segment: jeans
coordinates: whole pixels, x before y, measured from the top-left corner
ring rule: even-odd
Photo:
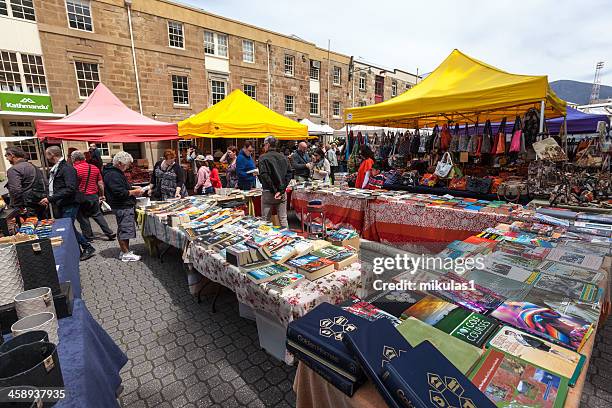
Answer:
[[[247,191],[251,190],[254,186],[254,183],[250,181],[239,180],[238,183],[238,187],[240,190]]]
[[[288,228],[287,209],[287,198],[285,193],[282,194],[280,200],[275,199],[274,194],[268,191],[263,191],[261,200],[262,210],[262,217],[270,222],[272,214],[272,208],[276,208],[276,212],[279,218],[280,224],[282,228]]]
[[[72,205],[64,207],[58,208],[58,213],[57,218],[71,218],[73,226],[74,231],[77,239],[77,241],[83,250],[87,248],[92,248],[92,246],[79,231],[75,228],[74,222],[76,218],[79,211],[79,206],[77,203],[76,205]]]
[[[113,231],[109,227],[105,218],[101,211],[98,197],[95,193],[94,195],[88,195],[85,197],[90,198],[93,204],[93,208],[89,214],[85,214],[83,211],[79,211],[76,217],[83,235],[89,240],[93,240],[94,238],[90,220],[91,217],[98,224],[105,235],[109,236],[113,235]]]

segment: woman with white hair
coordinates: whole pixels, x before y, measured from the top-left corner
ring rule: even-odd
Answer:
[[[112,166],[105,166],[103,176],[106,195],[106,200],[112,209],[117,221],[117,237],[121,251],[119,257],[122,262],[139,261],[141,256],[135,254],[129,250],[129,239],[136,238],[135,215],[135,208],[136,198],[143,194],[142,188],[132,188],[124,173],[131,165],[133,161],[132,157],[128,152],[120,151],[113,157]]]

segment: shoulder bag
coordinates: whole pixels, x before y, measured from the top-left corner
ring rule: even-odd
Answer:
[[[437,176],[441,178],[446,178],[450,173],[453,167],[453,163],[451,155],[449,152],[445,152],[440,161],[437,163],[435,172],[433,173]]]

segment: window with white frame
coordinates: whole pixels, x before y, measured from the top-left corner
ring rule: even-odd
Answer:
[[[392,81],[391,86],[391,96],[393,97],[397,95],[397,81]]]
[[[243,90],[245,94],[256,100],[256,85],[252,84],[244,84],[243,86]]]
[[[8,125],[9,135],[19,137],[31,137],[35,135],[35,130],[32,122],[28,121],[9,121]],[[38,153],[34,139],[30,140],[26,140],[10,143],[11,146],[23,149],[26,154],[26,158],[31,161],[34,160],[38,160]]]
[[[75,66],[79,96],[82,98],[87,98],[93,91],[100,81],[99,71],[99,67],[97,63],[92,63],[79,61],[75,61]]]
[[[23,88],[17,55],[15,52],[1,51],[0,54],[0,91],[17,92],[23,92]]]
[[[254,42],[250,40],[242,40],[243,57],[243,61],[245,62],[254,63],[255,61],[255,53]]]
[[[168,21],[168,33],[169,45],[170,47],[184,49],[184,41],[183,24],[179,22],[173,21]]]
[[[228,57],[228,38],[226,34],[224,34],[208,31],[204,31],[204,49],[206,54],[224,57]]]
[[[292,76],[294,76],[295,58],[294,56],[290,55],[285,55],[284,60],[284,71],[285,75]]]
[[[359,76],[359,90],[361,91],[365,91],[366,89],[366,73],[362,72]]]
[[[10,0],[9,7],[10,5],[10,15],[15,18],[27,20],[32,21],[36,21],[35,12],[33,2],[33,0]]]
[[[26,90],[28,93],[44,94],[48,93],[42,57],[38,55],[26,54],[21,54],[22,66],[24,75]]]
[[[224,81],[216,80],[212,80],[211,83],[211,87],[212,103],[213,105],[219,102],[225,98],[226,94],[226,82]]]
[[[6,0],[0,0],[0,15],[4,15],[7,16],[8,14],[8,10],[6,2]]]
[[[334,66],[333,69],[333,84],[336,85],[340,85],[341,83],[341,68],[336,66]]]
[[[91,5],[89,0],[66,0],[66,4],[69,26],[70,28],[87,31],[93,31],[93,27],[91,11]]]
[[[189,98],[188,77],[186,76],[172,74],[171,80],[172,82],[173,105],[188,106],[189,104]]]
[[[333,115],[334,117],[338,117],[340,116],[340,112],[341,108],[340,107],[340,101],[334,101],[333,104],[332,109],[333,107]]]
[[[318,81],[320,77],[320,61],[312,60],[310,62],[310,79]]]
[[[99,151],[100,151],[101,157],[110,157],[110,150],[109,143],[105,142],[96,142],[96,146]]]
[[[310,93],[310,114],[313,115],[319,115],[319,94],[315,93]]]
[[[294,103],[294,96],[292,95],[285,95],[285,113],[293,113],[295,112]]]

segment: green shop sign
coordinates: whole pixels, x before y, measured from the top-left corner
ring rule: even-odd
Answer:
[[[50,96],[29,94],[6,93],[0,92],[0,109],[4,111],[27,112],[37,112],[52,113],[53,110]]]

